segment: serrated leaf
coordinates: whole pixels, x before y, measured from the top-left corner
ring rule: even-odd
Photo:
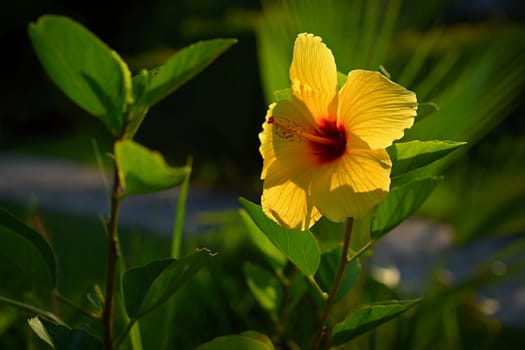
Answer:
[[[319,285],[324,291],[328,292],[332,286],[338,269],[341,257],[342,248],[340,247],[324,253],[321,255],[321,262],[315,278]],[[361,265],[359,259],[354,259],[351,264],[346,267],[339,290],[335,299],[337,301],[344,297],[349,290],[353,287],[359,276]]]
[[[392,169],[391,176],[394,177],[401,175],[413,170],[420,168],[444,157],[456,149],[466,144],[465,142],[443,141],[436,141],[412,141],[400,143],[395,143],[387,149],[388,152],[392,161]]]
[[[13,216],[5,210],[0,209],[0,261],[4,259],[12,266],[14,266],[23,273],[24,277],[28,278],[50,289],[55,288],[56,278],[56,263],[54,253],[51,247],[42,235]]]
[[[122,283],[126,309],[131,319],[137,319],[153,310],[167,301],[169,297],[187,282],[202,268],[212,255],[208,249],[198,249],[193,253],[185,257],[178,260],[174,259],[157,260],[140,267],[130,269],[124,274]]]
[[[317,240],[310,231],[289,230],[279,225],[267,217],[259,206],[245,199],[241,198],[239,200],[241,205],[247,212],[261,230],[281,251],[293,264],[307,276],[313,276],[318,268],[320,260],[320,249]]]
[[[171,188],[181,183],[190,173],[190,168],[186,166],[180,167],[170,167],[159,152],[152,151],[141,145],[131,140],[123,140],[115,143],[115,160],[119,171],[119,175],[123,190],[122,195],[129,195],[154,192]]]
[[[249,215],[246,210],[240,209],[239,213],[244,222],[247,229],[247,232],[251,240],[259,249],[264,255],[267,259],[270,265],[275,269],[282,269],[286,265],[287,259],[283,254],[269,239],[259,228],[252,219]]]
[[[414,306],[419,303],[422,299],[414,299],[412,300],[379,302],[360,306],[349,314],[344,321],[335,325],[332,334],[332,343],[336,346],[341,345],[355,338],[400,315]]]
[[[435,187],[441,180],[441,178],[435,177],[431,177],[420,180],[416,180],[392,189],[384,200],[378,206],[374,213],[371,226],[371,237],[376,240],[394,228],[419,208],[433,191]]]
[[[101,342],[85,331],[76,329],[71,329],[65,326],[56,324],[38,316],[28,320],[29,325],[39,338],[43,340],[55,350],[100,350],[102,346]]]
[[[201,345],[194,350],[222,350],[226,349],[231,350],[244,350],[248,349],[253,350],[275,350],[270,340],[266,335],[258,333],[259,337],[255,337],[255,332],[246,333],[246,331],[245,333],[238,335],[223,336],[216,338],[211,341]]]
[[[121,131],[125,122],[125,113],[128,105],[132,103],[131,74],[126,64],[115,51],[111,50],[108,46],[81,24],[66,17],[53,15],[46,15],[39,18],[37,22],[29,25],[28,32],[35,51],[44,69],[53,82],[71,99],[82,108],[102,121],[114,135],[118,135]]]
[[[261,267],[250,263],[246,263],[243,268],[248,287],[261,307],[271,314],[273,317],[277,317],[282,302],[283,294],[283,290],[282,286],[277,279],[275,275]]]
[[[151,78],[147,86],[138,103],[141,106],[151,107],[158,102],[173,92],[201,71],[235,43],[237,39],[214,39],[212,40],[200,41],[184,48],[168,59],[162,66],[158,67],[155,73]]]

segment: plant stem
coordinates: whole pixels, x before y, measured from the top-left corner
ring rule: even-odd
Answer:
[[[121,344],[124,340],[128,334],[132,329],[136,322],[136,319],[133,319],[129,320],[124,330],[120,336],[116,339],[115,345],[115,349],[117,349]]]
[[[340,287],[346,267],[349,263],[348,256],[349,249],[352,232],[353,220],[352,218],[348,218],[346,224],[345,234],[343,242],[343,245],[340,262],[336,274],[331,290],[326,300],[317,332],[312,342],[311,350],[315,350],[318,349],[321,343],[322,339],[326,332],[326,322]]]
[[[324,292],[317,282],[314,278],[313,276],[307,276],[308,280],[314,288],[318,293],[321,298],[325,301],[328,299],[328,293]]]
[[[186,165],[190,168],[190,173],[186,177],[183,182],[180,189],[176,212],[175,215],[175,220],[173,228],[172,240],[171,257],[176,259],[180,259],[181,255],[181,248],[185,214],[191,174],[192,158],[188,157]]]
[[[113,328],[114,302],[115,282],[117,262],[119,256],[118,237],[117,229],[120,201],[120,186],[121,188],[117,165],[115,165],[115,170],[113,188],[111,202],[111,208],[110,215],[107,222],[108,246],[107,255],[107,265],[106,280],[105,301],[103,315],[104,341],[104,346],[105,350],[113,350]]]
[[[20,301],[5,297],[0,295],[0,302],[2,302],[18,308],[22,310],[41,315],[54,322],[59,325],[64,325],[65,323],[57,316],[50,312],[25,303]]]
[[[57,289],[53,290],[52,295],[59,301],[67,305],[83,315],[92,319],[96,321],[100,321],[100,317],[89,312],[77,305],[66,297],[62,295]]]

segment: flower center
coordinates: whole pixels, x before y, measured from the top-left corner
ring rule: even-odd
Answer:
[[[314,133],[325,142],[319,142],[313,139],[309,140],[309,143],[313,153],[317,160],[321,163],[327,163],[339,158],[343,155],[346,148],[346,131],[342,126],[338,127],[335,121],[329,121],[323,118]]]
[[[296,123],[284,117],[277,119],[271,115],[268,121],[269,124],[274,124],[276,128],[276,135],[281,138],[290,141],[297,141],[305,139],[308,143],[316,160],[321,163],[328,163],[338,158],[343,155],[346,148],[346,131],[342,126],[338,127],[335,121],[330,121],[322,118],[316,129],[311,132],[307,132]]]

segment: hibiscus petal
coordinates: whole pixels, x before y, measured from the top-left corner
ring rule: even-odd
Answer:
[[[315,128],[315,121],[306,108],[299,100],[295,99],[292,101],[283,100],[273,104],[268,109],[262,131],[259,135],[261,143],[259,150],[263,158],[263,169],[261,175],[261,179],[265,178],[269,168],[274,167],[281,171],[286,171],[291,179],[297,171],[302,171],[311,166],[311,158],[309,155],[310,150],[307,144],[301,137],[290,132],[291,129],[307,131]],[[274,164],[277,158],[280,160],[279,164]],[[285,169],[279,169],[281,167]]]
[[[326,118],[335,118],[337,109],[337,90],[338,86],[335,60],[331,52],[322,41],[322,39],[312,34],[302,33],[296,39],[293,53],[293,57],[290,69],[290,78],[292,85],[292,91],[294,95],[305,103],[313,116],[317,119]]]
[[[312,186],[312,201],[322,215],[335,222],[341,222],[350,217],[358,218],[364,215],[383,200],[389,191],[391,162],[387,152],[383,149],[375,150],[360,149],[347,152],[341,159],[318,170]]]
[[[417,105],[416,94],[393,82],[378,72],[359,70],[353,70],[348,75],[347,81],[339,93],[338,124],[343,123],[348,130],[365,142],[373,149],[385,148],[391,145],[393,141],[402,138],[405,129],[412,126],[416,115]]]
[[[310,200],[309,187],[309,177],[299,174],[293,181],[289,180],[281,173],[271,172],[264,181],[263,190],[261,201],[262,208],[267,216],[282,226],[292,229],[305,230],[311,227],[321,216],[318,210],[312,204]]]

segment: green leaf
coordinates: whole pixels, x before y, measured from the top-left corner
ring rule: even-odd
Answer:
[[[115,160],[119,170],[119,175],[123,190],[122,196],[129,195],[154,192],[171,188],[181,183],[190,173],[190,168],[186,166],[174,168],[169,166],[159,152],[152,151],[137,143],[131,140],[124,140],[115,143]]]
[[[259,206],[245,199],[241,198],[239,200],[241,204],[256,224],[293,264],[307,276],[313,276],[317,270],[320,262],[320,249],[317,240],[310,231],[289,230],[279,225],[267,217]]]
[[[384,200],[379,205],[375,211],[372,221],[371,230],[371,237],[376,240],[394,228],[410,215],[418,209],[432,192],[437,184],[441,181],[441,178],[435,177],[431,177],[420,180],[416,180],[392,189]]]
[[[142,106],[136,103],[132,107],[132,109],[128,116],[129,120],[126,129],[126,134],[124,135],[124,139],[133,139],[141,125],[149,109],[149,106]],[[138,74],[133,77],[132,82],[132,88],[134,99],[134,101],[139,101],[146,91],[152,77],[154,70],[149,71],[146,69],[142,69]]]
[[[286,265],[287,259],[283,254],[269,239],[259,228],[252,219],[249,215],[246,210],[240,208],[239,212],[246,226],[248,235],[253,243],[257,246],[267,259],[270,265],[275,269],[282,269]]]
[[[184,48],[171,57],[153,73],[138,103],[141,106],[151,107],[158,102],[170,94],[201,71],[235,43],[237,39],[214,39],[212,40],[200,41]]]
[[[344,234],[345,223],[336,223],[329,220],[324,217],[322,217],[312,226],[311,230],[318,239],[322,253],[330,251],[340,246],[342,238]]]
[[[332,341],[335,346],[341,345],[357,337],[398,316],[420,302],[422,299],[412,299],[414,300],[394,301],[387,301],[364,305],[362,305],[350,313],[344,321],[335,325],[332,335]]]
[[[13,216],[5,210],[0,209],[0,260],[7,260],[8,264],[15,267],[24,274],[24,277],[28,278],[50,289],[54,288],[56,281],[56,265],[54,253],[50,245],[42,235]]]
[[[261,267],[247,262],[244,266],[244,272],[247,282],[248,287],[260,305],[276,319],[282,302],[283,294],[283,290],[282,286],[275,276],[275,275]]]
[[[348,78],[348,74],[343,73],[338,71],[337,73],[338,85],[340,90],[344,85],[346,82]]]
[[[293,91],[289,88],[286,89],[278,90],[274,92],[274,95],[275,101],[279,101],[284,100],[291,101],[293,97],[292,92]]]
[[[222,350],[226,349],[231,350],[244,350],[248,349],[253,350],[275,350],[269,338],[266,335],[252,331],[248,331],[238,335],[223,336],[216,338],[211,341],[201,345],[194,350]]]
[[[88,333],[82,330],[72,329],[62,325],[58,325],[38,316],[28,320],[29,325],[39,338],[56,350],[99,350],[103,347],[99,340],[98,340]]]
[[[204,265],[212,255],[208,249],[198,249],[193,253],[185,257],[178,260],[172,259],[167,259],[154,261],[146,265],[128,270],[124,275],[122,283],[126,309],[131,319],[137,319],[153,310],[167,301],[169,297],[193,277]]]
[[[254,331],[248,330],[250,331],[245,331],[240,334],[242,336],[249,337],[253,339],[257,340],[265,344],[266,345],[268,350],[274,350],[274,347],[271,340],[270,339],[267,335]]]
[[[324,291],[329,291],[333,284],[339,265],[342,251],[342,247],[339,247],[328,252],[322,254],[320,264],[315,279]],[[341,285],[335,300],[336,301],[340,300],[353,287],[359,276],[361,265],[358,259],[354,259],[351,264],[346,267],[343,277]]]
[[[51,15],[46,15],[39,18],[37,22],[29,25],[28,32],[35,51],[44,69],[52,80],[65,94],[86,111],[101,120],[114,135],[118,135],[124,126],[127,107],[133,102],[131,79],[131,74],[126,64],[119,56],[97,37],[82,25],[66,17]]]
[[[443,141],[408,141],[410,142],[395,143],[387,149],[393,164],[392,169],[391,176],[394,177],[401,175],[413,170],[420,168],[444,157],[454,150],[466,144],[465,142]]]

